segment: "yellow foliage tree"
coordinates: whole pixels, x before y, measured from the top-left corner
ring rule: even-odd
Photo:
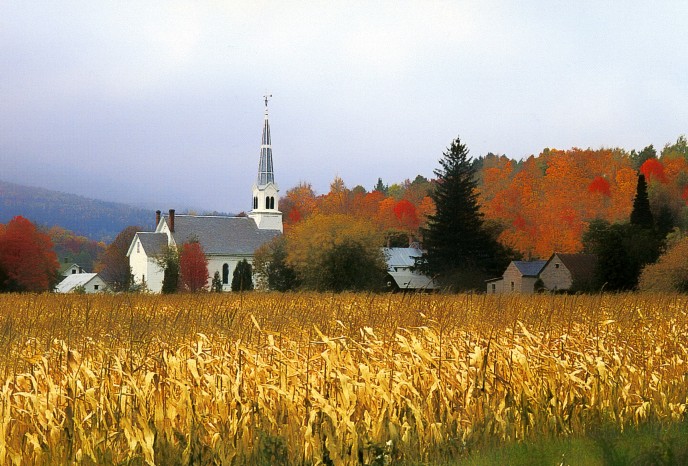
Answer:
[[[372,222],[368,220],[341,214],[317,214],[293,226],[286,234],[287,246],[287,262],[294,269],[304,288],[319,290],[330,290],[334,291],[375,289],[381,287],[386,271],[386,264],[381,247],[383,243],[382,235]]]
[[[669,292],[684,292],[688,291],[688,254],[688,236],[682,236],[676,235],[665,253],[659,259],[656,263],[646,266],[641,273],[639,281],[639,288],[644,291]]]

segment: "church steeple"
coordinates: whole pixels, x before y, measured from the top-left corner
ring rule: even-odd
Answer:
[[[264,123],[263,128],[261,148],[257,184],[260,187],[265,186],[269,183],[274,183],[274,177],[272,151],[270,128],[268,116],[268,101],[271,96],[267,94],[264,96],[265,106]]]
[[[266,94],[264,97],[265,109],[263,129],[261,143],[258,176],[256,182],[253,187],[253,209],[249,212],[249,217],[253,218],[259,229],[266,229],[283,231],[282,218],[282,214],[278,209],[279,196],[278,195],[279,190],[277,185],[274,180],[273,160],[270,128],[268,116],[268,99],[273,96]]]

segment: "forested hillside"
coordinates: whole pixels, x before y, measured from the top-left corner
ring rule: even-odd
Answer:
[[[521,253],[526,259],[547,258],[554,252],[574,253],[582,251],[584,234],[592,221],[599,220],[611,223],[627,222],[632,209],[639,172],[646,176],[652,213],[660,230],[667,232],[674,227],[688,230],[688,143],[682,135],[674,144],[668,144],[659,152],[651,145],[638,152],[619,149],[545,149],[539,154],[523,160],[514,160],[504,156],[491,154],[472,158],[478,179],[478,200],[487,226],[501,243]],[[388,186],[380,179],[370,192],[360,185],[349,189],[341,178],[334,179],[328,193],[317,195],[306,182],[288,190],[280,201],[286,229],[316,213],[341,214],[370,219],[397,245],[401,245],[410,238],[422,240],[421,230],[429,214],[434,213],[434,205],[428,194],[437,181],[420,177]]]
[[[41,226],[50,227],[57,225],[94,240],[109,242],[126,226],[135,225],[152,228],[154,221],[154,212],[123,204],[90,199],[81,196],[0,181],[0,224],[6,223],[14,217],[20,215]]]

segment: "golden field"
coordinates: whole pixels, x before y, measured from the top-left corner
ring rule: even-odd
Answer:
[[[254,294],[142,295],[0,295],[0,464],[383,464],[457,458],[485,445],[536,438],[582,435],[602,422],[624,429],[645,423],[668,424],[685,419],[688,400],[688,297],[676,295],[539,296],[324,294]]]

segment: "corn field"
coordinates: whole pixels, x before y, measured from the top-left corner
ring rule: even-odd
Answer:
[[[337,465],[435,461],[444,458],[459,458],[475,449],[500,442],[581,435],[603,422],[623,429],[650,422],[668,425],[685,419],[688,400],[688,297],[679,295],[513,296],[484,295],[254,294],[140,295],[0,295],[0,464],[274,464]]]

